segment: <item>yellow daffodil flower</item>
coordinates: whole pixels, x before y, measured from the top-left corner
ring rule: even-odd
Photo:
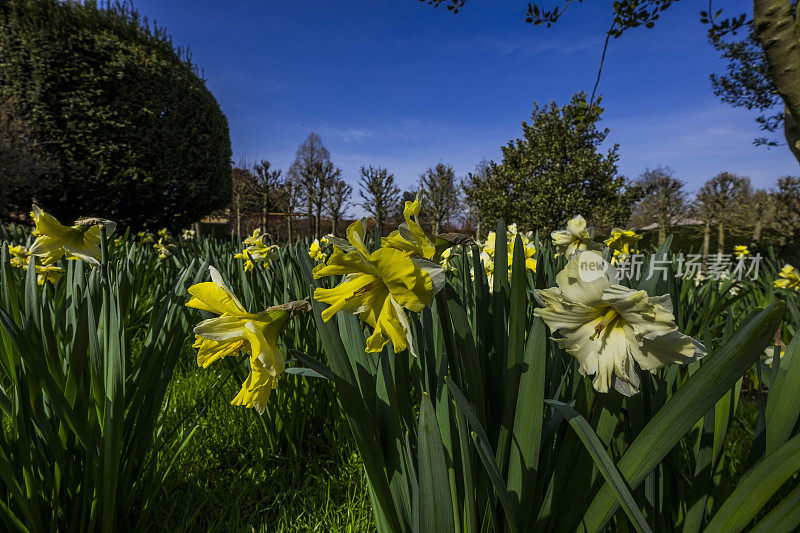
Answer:
[[[414,353],[410,335],[410,327],[405,310],[419,312],[430,303],[434,294],[444,286],[444,271],[439,265],[425,259],[411,256],[406,252],[392,247],[384,246],[371,253],[367,250],[364,240],[366,229],[366,218],[351,224],[347,229],[347,241],[333,240],[334,250],[326,264],[317,265],[312,272],[315,278],[334,275],[344,275],[342,282],[333,289],[317,288],[314,293],[314,299],[330,306],[322,312],[323,321],[328,321],[339,311],[356,314],[374,329],[366,343],[366,352],[379,352],[391,339],[396,354],[408,348]]]
[[[413,202],[405,202],[404,213],[405,222],[399,225],[398,229],[390,233],[389,236],[382,238],[382,246],[399,250],[406,252],[410,255],[427,259],[432,260],[436,253],[436,247],[434,243],[422,229],[418,222],[418,218],[421,208],[421,204],[419,194]]]
[[[277,258],[276,250],[278,249],[278,245],[267,246],[262,243],[252,245],[246,248],[241,252],[234,255],[234,258],[246,261],[245,262],[244,267],[245,272],[253,270],[254,266],[254,262],[259,263],[264,263],[269,264],[269,262]]]
[[[559,254],[564,254],[567,259],[571,258],[576,252],[590,250],[601,250],[602,246],[598,243],[592,241],[594,234],[592,229],[586,227],[586,221],[582,215],[577,215],[567,222],[567,229],[551,232],[553,243],[556,247]]]
[[[171,255],[170,248],[174,246],[165,242],[165,237],[161,237],[156,244],[153,245],[153,248],[158,251],[159,255],[157,256],[162,259],[167,257]]]
[[[796,291],[800,290],[800,272],[794,267],[788,264],[783,267],[779,273],[780,280],[779,278],[774,281],[774,287],[792,291]]]
[[[737,245],[733,247],[734,256],[738,259],[742,259],[749,256],[750,252],[747,246],[743,245]]]
[[[534,314],[544,320],[553,332],[560,331],[562,337],[555,339],[561,347],[577,358],[581,375],[594,375],[593,386],[598,392],[607,392],[612,387],[627,396],[637,393],[640,381],[637,365],[643,370],[654,372],[670,363],[689,363],[705,355],[706,351],[702,344],[681,333],[677,329],[669,295],[650,297],[647,293],[611,283],[610,272],[613,268],[603,260],[601,254],[595,251],[585,251],[573,256],[556,278],[557,287],[535,291],[535,297],[544,307],[535,309]]]
[[[642,239],[642,235],[638,235],[632,230],[626,230],[614,228],[611,233],[610,238],[605,241],[605,245],[612,250],[613,254],[612,264],[615,264],[624,260],[628,257],[638,241]]]
[[[278,335],[293,313],[291,304],[273,307],[259,313],[248,313],[238,299],[225,284],[219,272],[214,267],[209,267],[212,281],[195,284],[187,290],[192,296],[186,306],[214,313],[221,316],[202,321],[193,330],[196,336],[194,347],[198,349],[197,362],[203,368],[224,357],[244,352],[249,355],[250,371],[238,394],[230,403],[256,409],[259,414],[263,413],[272,390],[276,388],[278,380],[285,368],[284,357],[277,345]]]
[[[44,285],[45,282],[50,282],[56,284],[61,278],[64,272],[63,268],[53,265],[36,265],[35,270],[37,274],[37,281],[38,285]]]
[[[262,246],[264,245],[263,241],[263,237],[260,233],[260,228],[256,228],[250,237],[245,238],[244,243],[249,246]]]
[[[27,266],[29,259],[29,254],[27,250],[24,246],[18,245],[13,245],[9,244],[8,249],[10,257],[10,262],[11,266],[20,268],[24,268]]]
[[[196,234],[194,229],[184,229],[182,232],[182,239],[185,240],[192,240],[194,239]]]
[[[63,268],[54,265],[63,254],[58,253],[43,256],[38,259],[38,263],[34,267],[37,274],[37,281],[38,285],[42,285],[48,281],[55,284],[59,281],[64,272]],[[31,255],[25,247],[20,245],[12,245],[8,244],[8,250],[11,257],[9,261],[11,265],[18,268],[27,269],[30,261]]]
[[[144,231],[141,231],[137,233],[137,237],[139,238],[140,243],[145,244],[155,242],[155,237],[152,233]]]
[[[65,254],[70,259],[79,259],[96,266],[100,264],[101,254],[100,243],[100,224],[105,225],[108,236],[113,233],[115,226],[114,222],[98,219],[92,219],[81,221],[70,227],[64,226],[54,217],[42,211],[39,207],[34,205],[31,215],[36,225],[34,233],[37,237],[29,251],[32,255],[41,256],[55,256],[59,258]]]
[[[167,228],[163,228],[159,230],[158,229],[157,236],[161,239],[170,239],[170,234]]]
[[[310,245],[308,253],[312,260],[319,262],[324,262],[327,256],[321,249],[319,240],[315,239]]]

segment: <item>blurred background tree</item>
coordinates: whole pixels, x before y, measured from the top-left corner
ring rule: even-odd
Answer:
[[[256,191],[259,197],[262,222],[262,229],[264,233],[269,233],[269,214],[274,211],[277,204],[278,187],[281,181],[282,170],[278,169],[272,169],[270,161],[263,159],[260,162],[255,164],[252,171],[255,179]]]
[[[347,184],[343,179],[336,177],[327,191],[327,203],[326,208],[328,213],[331,218],[331,233],[337,235],[338,225],[339,221],[346,215],[353,190],[351,185]]]
[[[231,150],[227,120],[186,53],[175,47],[162,29],[150,25],[127,4],[115,3],[100,7],[94,2],[46,0],[6,0],[0,3],[0,48],[3,57],[0,72],[0,100],[14,102],[20,121],[33,135],[46,132],[47,138],[32,138],[33,145],[42,146],[44,157],[53,161],[53,181],[35,191],[36,201],[67,223],[86,215],[107,217],[134,228],[185,227],[229,201],[231,192]]]
[[[425,215],[423,219],[429,222],[434,235],[439,234],[443,225],[448,222],[456,215],[460,202],[460,193],[452,166],[439,162],[438,164],[425,170],[419,177],[418,188],[421,194],[422,203],[425,207]]]
[[[378,228],[382,231],[383,225],[400,201],[400,190],[395,184],[394,174],[389,173],[386,168],[370,166],[361,166],[361,176],[359,182],[359,194],[362,200],[359,205],[375,218]]]
[[[750,179],[728,172],[721,172],[706,182],[697,193],[694,205],[694,209],[697,215],[704,223],[704,240],[703,251],[704,263],[710,252],[710,227],[715,224],[718,232],[717,253],[722,254],[725,250],[725,232],[727,228],[741,222],[740,216],[741,208],[747,206],[746,201],[751,193]]]
[[[658,224],[658,245],[662,244],[665,240],[671,226],[678,222],[688,214],[688,195],[683,181],[674,177],[674,172],[668,167],[660,166],[652,169],[646,169],[639,177],[636,183],[640,187],[643,197],[636,205],[631,219],[632,225],[641,227],[653,223]]]
[[[321,213],[326,197],[326,191],[331,179],[338,176],[340,172],[332,166],[329,151],[325,148],[319,135],[312,132],[297,149],[295,160],[289,169],[288,177],[298,183],[298,190],[302,196],[307,209],[309,232],[313,232],[318,239],[321,233]]]
[[[231,180],[232,184],[231,199],[229,207],[230,213],[235,222],[232,228],[235,232],[237,238],[241,240],[242,230],[242,220],[247,216],[253,214],[258,211],[260,198],[258,194],[259,190],[258,183],[253,173],[248,169],[246,164],[243,162],[231,170]]]

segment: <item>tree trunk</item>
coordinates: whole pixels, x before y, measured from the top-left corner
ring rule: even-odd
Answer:
[[[379,234],[382,235],[383,216],[379,211],[376,217],[376,222]]]
[[[800,43],[797,33],[795,15],[792,11],[792,2],[788,0],[754,0],[754,15],[753,24],[754,32],[764,51],[769,69],[769,75],[785,105],[784,120],[784,133],[789,147],[796,159],[800,162]]]
[[[433,225],[433,235],[438,235],[440,232],[440,224],[438,220],[434,220]]]
[[[702,260],[703,270],[705,271],[708,260],[710,249],[710,223],[706,222],[704,227],[703,246],[703,255]]]
[[[759,216],[755,222],[752,240],[752,246],[757,247],[760,242],[763,225],[763,218]]]
[[[481,222],[479,221],[477,222],[476,235],[476,242],[480,242],[481,232]]]
[[[332,219],[332,225],[331,234],[336,235],[337,228],[338,224],[338,218],[337,216],[333,216]]]
[[[269,233],[269,193],[264,194],[264,195],[264,205],[261,214],[261,224],[264,228],[264,233]]]
[[[241,240],[241,214],[240,209],[237,205],[236,212],[236,235],[238,240]]]
[[[717,254],[724,254],[725,236],[725,227],[724,222],[720,221],[718,225],[718,237]]]
[[[292,218],[290,214],[286,219],[287,225],[287,244],[291,244],[292,242]]]
[[[201,225],[199,221],[194,223],[195,238],[198,242],[202,242],[202,238]]]

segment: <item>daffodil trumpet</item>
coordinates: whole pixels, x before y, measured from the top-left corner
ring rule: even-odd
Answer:
[[[379,352],[391,340],[395,353],[400,353],[407,348],[415,355],[408,318],[405,311],[419,312],[431,302],[434,296],[444,285],[444,269],[439,265],[421,257],[413,257],[406,251],[385,245],[370,253],[365,245],[366,219],[361,219],[351,224],[347,229],[347,240],[328,237],[334,249],[326,263],[317,265],[312,272],[316,279],[327,276],[344,275],[342,281],[334,288],[316,288],[313,299],[329,305],[322,313],[322,319],[327,322],[339,311],[355,314],[374,329],[366,343],[366,352]]]

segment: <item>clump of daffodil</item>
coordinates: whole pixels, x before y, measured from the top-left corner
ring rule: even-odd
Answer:
[[[157,235],[160,239],[169,240],[173,239],[168,229],[166,227],[157,231]]]
[[[29,255],[28,251],[24,246],[20,245],[14,245],[8,244],[8,250],[10,257],[9,263],[10,261],[11,266],[19,268],[25,268],[29,260]]]
[[[336,275],[345,275],[340,284],[332,289],[316,288],[313,298],[330,306],[322,312],[323,321],[328,321],[339,311],[355,314],[374,329],[367,341],[366,352],[379,352],[391,340],[396,354],[408,348],[414,353],[406,310],[418,312],[428,305],[437,291],[444,286],[444,271],[439,265],[420,257],[412,257],[408,252],[385,245],[370,253],[365,245],[366,219],[361,219],[351,224],[347,229],[347,240],[329,238],[333,244],[333,252],[325,264],[317,265],[312,272],[315,278]]]
[[[312,260],[319,262],[324,262],[327,256],[321,249],[320,241],[316,238],[311,244],[309,248],[308,253]]]
[[[634,230],[626,230],[614,228],[611,233],[610,238],[605,241],[605,245],[612,251],[612,264],[616,264],[626,259],[631,253],[637,242],[642,239],[642,235],[636,234]]]
[[[63,268],[55,265],[61,254],[55,253],[40,257],[35,263],[35,271],[37,275],[37,281],[38,285],[43,285],[48,281],[55,284],[59,281],[64,272]],[[10,245],[9,243],[8,248],[10,257],[9,262],[11,266],[23,269],[27,269],[31,258],[31,255],[25,247],[20,245]]]
[[[234,258],[245,261],[244,268],[245,271],[251,271],[255,267],[254,263],[268,263],[277,257],[276,251],[279,247],[275,245],[269,246],[263,242],[263,237],[260,232],[260,229],[256,228],[251,236],[246,238],[244,242],[247,246],[243,251],[234,255]]]
[[[52,257],[56,260],[65,255],[70,259],[78,259],[96,266],[100,264],[101,254],[101,246],[100,225],[104,225],[108,236],[115,230],[115,222],[99,219],[88,219],[76,221],[74,226],[64,226],[54,217],[42,211],[39,207],[34,205],[31,214],[36,226],[33,233],[38,237],[28,251],[32,255],[43,257]]]
[[[159,253],[158,257],[162,259],[172,255],[170,250],[174,245],[167,242],[166,237],[160,237],[157,243],[152,246]]]
[[[742,259],[749,256],[750,254],[749,248],[745,245],[736,245],[733,249],[734,256],[738,259]]]
[[[774,280],[774,286],[777,288],[781,288],[786,290],[795,291],[800,290],[800,273],[796,267],[786,264],[779,273],[779,279]]]
[[[413,202],[405,201],[403,216],[406,221],[399,225],[397,230],[393,231],[386,237],[382,238],[382,246],[399,250],[405,252],[411,257],[422,258],[433,261],[439,261],[445,252],[455,245],[469,245],[474,243],[469,236],[453,233],[436,235],[432,237],[426,234],[419,223],[418,219],[421,208],[420,193]]]
[[[242,352],[249,356],[250,371],[240,391],[230,403],[256,409],[259,414],[263,413],[272,390],[276,388],[278,380],[285,368],[284,358],[277,344],[279,333],[294,313],[301,310],[308,311],[309,305],[307,301],[295,302],[269,308],[259,313],[249,313],[225,284],[219,272],[210,266],[211,281],[196,284],[187,289],[192,297],[186,306],[221,315],[201,322],[193,329],[196,339],[193,346],[198,349],[197,361],[199,366],[205,368],[219,359]]]
[[[137,237],[141,244],[147,244],[156,242],[155,235],[150,232],[146,231],[137,232]]]
[[[518,232],[516,224],[512,224],[507,227],[506,243],[508,267],[508,275],[510,276],[512,272],[514,253],[515,239],[519,235],[522,241],[526,270],[534,272],[536,271],[537,262],[534,258],[536,250],[533,241],[533,236],[532,232]],[[481,252],[480,257],[490,285],[493,283],[495,252],[497,244],[497,237],[495,232],[489,232],[486,240],[481,247]]]
[[[551,235],[553,243],[556,247],[559,254],[563,254],[568,259],[577,252],[589,250],[602,250],[602,245],[598,243],[593,242],[594,232],[592,228],[587,228],[585,218],[581,215],[577,215],[568,221],[566,230],[553,231]]]
[[[560,331],[561,337],[555,339],[561,347],[577,358],[581,375],[594,375],[593,386],[598,392],[608,392],[612,387],[628,397],[638,392],[640,379],[637,367],[653,373],[667,364],[692,362],[705,355],[706,351],[702,344],[678,331],[669,295],[651,297],[643,290],[634,290],[611,282],[611,267],[597,251],[585,251],[573,256],[556,278],[557,287],[535,291],[535,297],[544,307],[535,309],[534,314],[542,318],[553,332]]]

